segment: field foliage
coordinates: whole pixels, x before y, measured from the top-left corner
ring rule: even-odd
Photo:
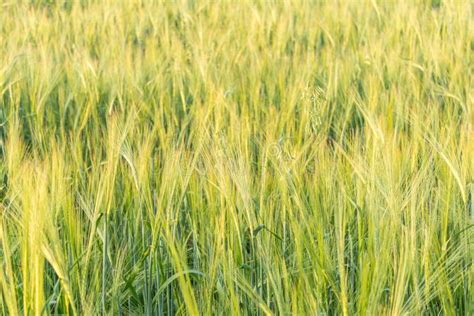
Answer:
[[[73,315],[231,315],[466,315],[474,313],[474,228],[474,33],[473,4],[470,0],[404,1],[351,0],[347,1],[205,1],[106,0],[46,1],[0,0],[0,315],[68,314]]]

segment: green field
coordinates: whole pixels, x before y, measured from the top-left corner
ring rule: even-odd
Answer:
[[[147,0],[0,0],[0,315],[465,315],[474,315],[474,19],[474,3],[470,0],[350,0],[346,1],[230,0],[163,1]]]

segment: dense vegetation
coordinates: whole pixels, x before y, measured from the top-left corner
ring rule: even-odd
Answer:
[[[474,222],[474,34],[473,3],[467,0],[439,1],[183,1],[169,2],[149,0],[3,1],[0,5],[0,315],[70,314],[75,315],[269,314],[348,315],[466,315],[474,312],[473,226]]]

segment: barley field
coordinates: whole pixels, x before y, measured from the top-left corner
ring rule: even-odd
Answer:
[[[0,315],[464,315],[474,315],[474,2],[467,0],[358,0],[338,1],[236,0],[232,1],[78,0],[70,1],[0,0]]]

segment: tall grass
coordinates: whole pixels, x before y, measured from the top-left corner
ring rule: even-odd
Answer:
[[[269,314],[348,315],[466,315],[474,313],[473,223],[474,218],[474,22],[471,1],[153,1],[6,1],[0,7],[0,315],[70,314],[75,315]]]

